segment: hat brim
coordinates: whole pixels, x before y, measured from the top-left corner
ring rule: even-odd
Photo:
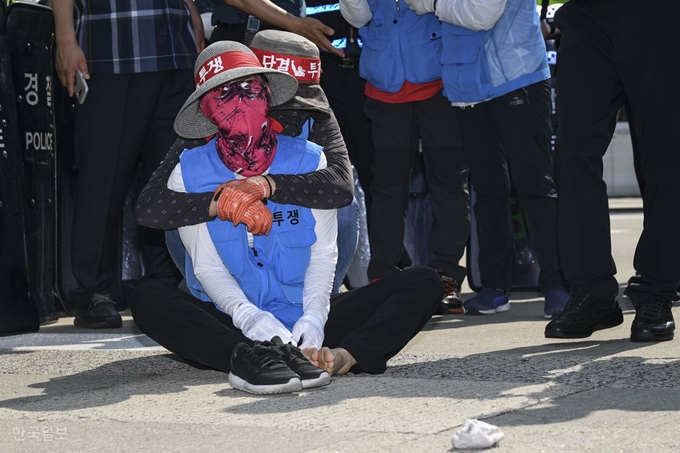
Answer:
[[[271,109],[274,111],[291,110],[307,111],[312,113],[318,121],[320,119],[324,120],[330,117],[331,109],[327,98],[322,88],[317,84],[300,84],[294,97],[285,103]]]
[[[192,93],[179,111],[174,123],[175,132],[182,137],[193,139],[203,138],[217,134],[218,128],[202,112],[200,108],[200,98],[210,90],[225,83],[244,77],[252,75],[264,75],[271,91],[272,99],[270,107],[275,107],[285,103],[295,96],[298,88],[297,80],[288,74],[276,70],[257,67],[233,68],[210,79]]]

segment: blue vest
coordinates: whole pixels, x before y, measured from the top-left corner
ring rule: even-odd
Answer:
[[[242,224],[235,226],[230,222],[215,220],[206,224],[212,240],[219,255],[229,272],[237,281],[250,302],[259,308],[270,312],[290,329],[303,313],[302,298],[305,274],[310,261],[312,243],[316,242],[315,220],[310,209],[288,204],[279,204],[268,200],[266,206],[273,214],[273,226],[269,235],[253,236],[253,247],[249,246],[246,226]],[[183,178],[187,193],[198,193],[214,191],[222,183],[235,179],[233,172],[222,163],[216,151],[214,138],[206,145],[183,152],[180,157]],[[271,174],[301,174],[315,171],[318,166],[322,148],[314,143],[278,134],[278,146],[270,170]],[[187,284],[193,296],[205,301],[211,301],[194,275],[191,261],[187,255]]]
[[[363,42],[363,47],[360,63],[360,75],[376,88],[391,93],[398,92],[406,80],[412,83],[425,83],[441,79],[440,55],[441,51],[441,24],[435,15],[431,13],[420,16],[416,15],[403,1],[387,0],[367,0],[372,14],[372,19],[367,25],[359,29],[359,34]]]
[[[442,23],[443,37],[443,49],[441,57],[444,94],[452,102],[478,103],[498,97],[515,90],[551,78],[546,55],[546,50],[540,27],[540,20],[536,10],[536,0],[508,0],[504,12],[491,30],[473,31],[452,24]]]

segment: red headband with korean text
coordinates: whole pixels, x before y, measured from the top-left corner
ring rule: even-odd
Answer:
[[[287,73],[296,78],[299,83],[308,84],[320,84],[321,66],[320,58],[310,58],[285,54],[281,54],[274,52],[251,47],[251,49],[260,60],[263,67],[267,69],[272,69]]]
[[[198,88],[213,77],[227,70],[243,67],[263,67],[259,60],[248,53],[237,51],[232,51],[219,54],[204,62],[196,74],[195,79],[196,85]]]

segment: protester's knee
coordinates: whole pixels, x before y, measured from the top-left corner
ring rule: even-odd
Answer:
[[[158,299],[155,295],[160,291],[162,291],[164,284],[159,282],[152,281],[148,281],[139,285],[132,294],[129,305],[133,318],[136,323],[139,318],[143,320],[146,314],[154,311],[154,301]]]
[[[408,273],[409,280],[409,284],[416,285],[418,286],[418,290],[423,293],[422,301],[429,304],[430,301],[440,302],[444,294],[444,285],[438,273],[433,268],[423,266],[421,267],[417,267],[403,271]]]

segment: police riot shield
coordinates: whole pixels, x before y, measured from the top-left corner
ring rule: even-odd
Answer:
[[[12,80],[12,74],[9,57],[9,50],[5,27],[6,21],[5,2],[0,2],[0,220],[0,335],[4,335],[37,331],[40,326],[36,306],[30,297],[27,272],[26,247],[24,232],[23,206],[24,200],[23,192],[21,147]]]
[[[77,288],[78,284],[71,270],[71,240],[73,209],[73,202],[77,172],[74,149],[75,143],[75,99],[70,97],[66,88],[60,84],[55,70],[53,76],[53,96],[55,132],[54,136],[56,169],[56,228],[55,237],[56,247],[55,270],[55,292],[60,300],[65,311],[68,306],[68,293]]]
[[[138,164],[124,206],[120,222],[119,239],[119,248],[122,252],[116,256],[119,260],[115,268],[117,273],[114,284],[114,296],[117,310],[123,310],[128,308],[128,302],[132,294],[145,275],[146,271],[144,260],[144,240],[145,228],[137,225],[135,221],[134,212],[136,201],[144,186],[144,182],[140,163]]]
[[[28,260],[30,293],[37,306],[41,324],[55,322],[57,318],[53,288],[53,278],[55,251],[55,186],[54,133],[52,95],[52,42],[54,30],[54,22],[51,8],[34,3],[14,2],[7,8],[7,35],[9,43],[20,140],[22,147],[26,209],[24,213]]]

